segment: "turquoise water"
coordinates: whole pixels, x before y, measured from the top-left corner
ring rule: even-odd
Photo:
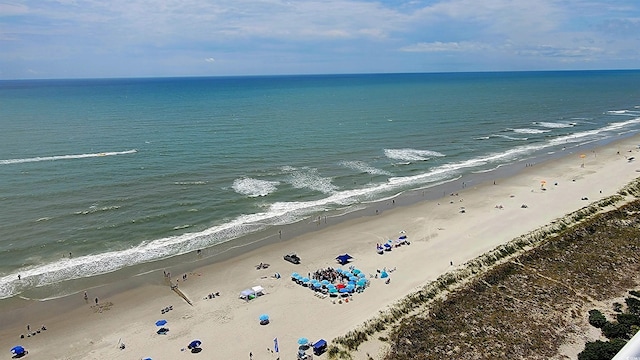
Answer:
[[[347,213],[362,204],[528,159],[534,159],[565,149],[636,133],[640,128],[640,71],[352,75],[145,79],[0,81],[0,286],[0,298],[6,298],[31,289],[110,272],[227,242],[256,231],[309,218],[337,209]]]

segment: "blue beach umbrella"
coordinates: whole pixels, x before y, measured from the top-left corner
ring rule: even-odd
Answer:
[[[330,293],[337,293],[338,291],[339,290],[335,287],[331,287],[333,288],[329,288],[328,291]]]
[[[366,274],[362,273],[361,273],[357,275],[359,276],[357,277],[362,278],[366,278]]]
[[[26,351],[23,346],[19,345],[12,347],[11,349],[11,353],[13,353],[15,355],[21,355],[25,353]]]
[[[198,348],[203,343],[199,340],[193,340],[193,341],[189,343],[188,348],[191,349]]]
[[[349,279],[351,281],[357,281],[358,279],[358,277],[356,276],[350,276]]]
[[[365,279],[361,279],[359,280],[358,280],[356,284],[358,285],[356,286],[364,287],[366,285],[366,281]]]
[[[298,344],[301,345],[306,345],[310,342],[309,341],[307,338],[303,337],[302,337],[298,339]]]
[[[345,287],[346,288],[341,288],[339,291],[339,293],[348,293],[349,291],[349,289]]]
[[[296,278],[300,275],[296,272],[293,272],[291,275],[292,278]]]
[[[263,314],[259,316],[259,320],[262,321],[264,321],[269,320],[269,316],[267,314]]]
[[[303,277],[302,280],[305,284],[306,283],[310,282],[310,279],[307,277]]]
[[[325,279],[321,281],[321,284],[324,285],[328,285],[331,283],[327,280]]]
[[[155,325],[158,326],[165,326],[163,325],[167,324],[167,320],[161,319],[163,320],[159,320],[155,322]]]
[[[344,270],[340,268],[337,268],[335,271],[340,274],[342,274]]]

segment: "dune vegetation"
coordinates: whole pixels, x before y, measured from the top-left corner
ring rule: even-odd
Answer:
[[[640,186],[640,181],[636,180],[614,195],[585,207],[535,231],[517,238],[467,263],[459,269],[447,273],[379,313],[357,329],[333,340],[328,352],[332,359],[351,359],[365,341],[378,341],[384,350],[376,354],[366,354],[366,358],[390,360],[417,359],[490,359],[513,358],[541,359],[562,358],[561,347],[580,339],[589,326],[590,310],[612,313],[612,300],[637,289],[640,276]],[[636,330],[638,326],[630,326],[624,335],[614,339],[617,347]],[[629,313],[619,302],[617,313]],[[575,344],[583,349],[585,344]]]

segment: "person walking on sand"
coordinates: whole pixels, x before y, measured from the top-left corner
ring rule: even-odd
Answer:
[[[97,305],[99,301],[98,297],[96,297],[95,300],[95,304]]]
[[[249,354],[249,359],[252,360],[253,359],[253,355],[251,351]]]

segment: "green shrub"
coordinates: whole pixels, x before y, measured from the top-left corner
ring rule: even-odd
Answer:
[[[626,298],[625,300],[628,310],[629,313],[637,315],[640,315],[640,300],[639,300],[635,298]]]
[[[629,294],[636,297],[640,298],[640,291],[632,290],[628,292],[630,293]]]
[[[602,328],[603,334],[609,339],[628,339],[630,331],[630,326],[625,324],[621,324],[617,322],[607,322]]]
[[[622,348],[626,343],[626,341],[619,339],[615,339],[607,342],[597,341],[593,342],[589,342],[585,345],[585,349],[580,353],[578,355],[578,360],[593,360],[612,359]]]
[[[640,326],[640,316],[633,314],[618,314],[617,313],[616,318],[619,324],[624,324],[630,327],[633,325]]]
[[[589,320],[588,320],[591,325],[597,328],[602,328],[606,323],[607,325],[607,320],[603,314],[598,310],[589,310]]]

